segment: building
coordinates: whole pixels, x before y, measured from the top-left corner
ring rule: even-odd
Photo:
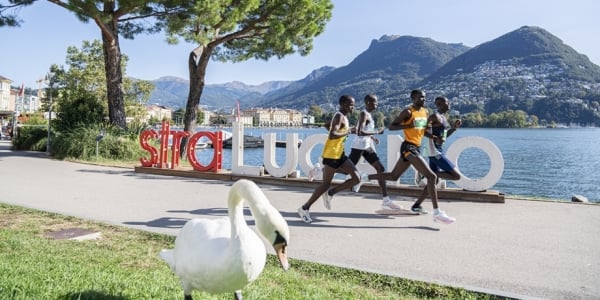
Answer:
[[[12,108],[12,110],[10,105],[11,103],[11,84],[13,81],[7,78],[0,75],[0,112],[3,112],[14,111],[14,103]]]
[[[19,96],[15,102],[15,111],[17,111],[21,113],[22,114],[29,114],[37,112],[41,109],[41,102],[39,97],[38,96],[30,95],[22,95],[24,96]]]
[[[25,94],[23,86],[21,89],[11,89],[11,84],[13,81],[0,75],[0,115],[13,115],[16,111],[20,114],[31,114],[40,111],[41,107],[41,97],[43,97],[43,91],[38,89],[38,95]]]
[[[210,121],[211,117],[215,114],[213,112],[206,110],[201,110],[202,115],[203,113],[203,118],[202,122],[197,124],[197,125],[202,126],[208,126],[210,125]]]
[[[151,105],[147,106],[147,113],[148,111],[146,122],[148,122],[150,118],[155,118],[162,121],[163,120],[171,120],[172,116],[172,111],[171,109],[164,106],[158,105]]]
[[[238,116],[234,115],[228,115],[226,116],[227,124],[229,125],[233,124],[234,121],[239,121],[242,125],[246,127],[250,127],[254,126],[253,121],[253,117],[250,115],[244,114],[240,114],[239,118],[238,120]]]
[[[310,124],[314,124],[315,122],[315,117],[311,115],[306,115],[304,116],[303,117],[303,121],[302,119],[303,124],[307,125]]]
[[[242,113],[243,116],[251,116],[253,121],[253,126],[264,127],[286,127],[303,126],[303,115],[298,111],[290,109],[282,109],[270,108],[266,109],[262,108],[251,108],[253,109],[244,110]]]

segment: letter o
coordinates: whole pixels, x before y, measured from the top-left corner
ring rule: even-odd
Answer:
[[[475,136],[466,136],[458,139],[450,145],[446,153],[446,157],[456,165],[459,170],[458,159],[463,151],[469,148],[478,148],[488,155],[490,162],[490,170],[483,178],[477,179],[472,179],[465,176],[461,173],[461,179],[454,182],[460,187],[468,191],[484,191],[496,184],[502,176],[504,168],[504,160],[501,152],[495,144],[486,138]]]
[[[314,167],[314,166],[311,160],[311,153],[314,147],[319,144],[324,144],[327,138],[328,134],[315,134],[309,136],[305,139],[303,141],[299,149],[298,159],[298,163],[302,172],[305,174],[309,174],[309,173]]]

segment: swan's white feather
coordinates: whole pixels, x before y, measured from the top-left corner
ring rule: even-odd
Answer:
[[[160,255],[171,267],[174,272],[181,280],[185,295],[190,293],[194,289],[211,293],[221,293],[238,291],[257,278],[263,270],[266,262],[266,250],[263,242],[259,236],[247,226],[243,212],[243,204],[244,200],[249,202],[258,227],[262,227],[262,232],[279,230],[286,240],[289,238],[289,231],[286,223],[277,210],[271,206],[268,200],[260,190],[253,182],[246,180],[240,180],[234,184],[229,196],[229,217],[214,219],[193,219],[187,222],[177,236],[174,250],[163,250]],[[273,242],[275,237],[265,236],[268,241]]]

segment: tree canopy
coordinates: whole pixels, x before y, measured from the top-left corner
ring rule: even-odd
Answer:
[[[102,38],[109,121],[120,127],[126,127],[123,94],[123,75],[121,69],[121,52],[119,44],[119,36],[132,40],[137,34],[157,32],[165,27],[169,42],[175,43],[180,39],[198,46],[189,53],[190,92],[188,96],[184,120],[185,130],[192,131],[196,125],[196,111],[204,86],[204,80],[209,60],[240,62],[251,58],[266,60],[273,57],[281,58],[287,55],[295,53],[306,56],[312,49],[313,38],[323,32],[326,24],[330,20],[333,7],[330,0],[218,0],[204,1],[158,0],[151,1],[143,0],[116,1],[112,0],[89,0],[70,1],[47,0],[72,12],[83,22],[93,22],[99,27]],[[0,26],[18,26],[21,22],[16,14],[9,14],[20,7],[34,4],[37,0],[9,0],[7,4],[0,5]]]
[[[196,125],[196,111],[205,83],[206,70],[210,60],[239,62],[254,58],[264,60],[274,57],[281,58],[289,54],[296,53],[307,55],[312,49],[313,38],[323,32],[326,24],[330,19],[333,6],[329,0],[250,0],[242,1],[215,0],[211,1],[193,1],[187,9],[187,14],[170,15],[163,19],[170,43],[177,43],[180,39],[198,46],[190,52],[188,59],[190,85],[184,121],[184,130],[193,131]]]
[[[106,77],[103,66],[103,52],[102,42],[96,40],[92,42],[83,41],[81,48],[72,46],[68,47],[66,57],[66,67],[53,65],[50,70],[54,73],[51,91],[55,101],[59,115],[56,125],[59,130],[68,130],[79,125],[100,123],[106,115],[107,109]],[[149,99],[153,86],[150,82],[141,80],[134,80],[130,78],[125,78],[123,83],[125,108],[128,116],[139,120],[147,114],[143,106]],[[127,56],[123,55],[121,63],[122,74],[126,73]]]
[[[121,69],[121,52],[119,42],[119,36],[128,39],[133,39],[136,35],[144,33],[152,33],[160,31],[163,23],[157,22],[157,18],[164,17],[169,14],[177,14],[185,10],[189,1],[171,0],[131,0],[125,1],[103,0],[71,0],[67,1],[53,0],[48,1],[74,13],[80,21],[85,23],[94,22],[100,30],[104,56],[104,65],[109,119],[112,124],[122,128],[126,128],[126,117],[123,90],[123,75]],[[23,7],[34,4],[38,0],[8,0],[8,4],[0,4],[0,26],[19,26],[24,21],[18,18],[18,11]],[[49,17],[48,22],[52,21]]]

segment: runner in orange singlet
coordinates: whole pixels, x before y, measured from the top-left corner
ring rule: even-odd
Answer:
[[[411,93],[412,105],[402,111],[394,121],[389,126],[389,130],[403,130],[405,137],[400,149],[401,157],[391,172],[368,175],[369,180],[376,179],[380,179],[396,181],[408,168],[411,164],[420,173],[427,178],[427,191],[431,198],[434,210],[433,217],[434,221],[440,221],[447,224],[453,223],[455,219],[448,216],[438,208],[438,198],[435,184],[437,181],[437,176],[430,168],[428,164],[420,154],[421,141],[426,132],[428,120],[428,114],[424,106],[426,93],[421,90],[413,90]]]

